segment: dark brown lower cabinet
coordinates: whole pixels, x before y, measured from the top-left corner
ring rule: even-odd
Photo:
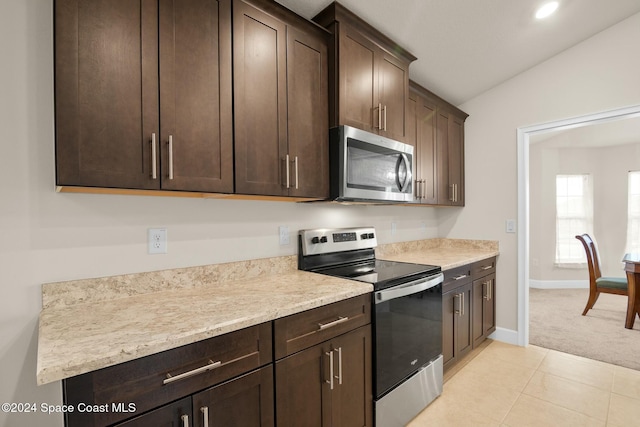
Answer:
[[[473,345],[472,334],[472,283],[469,283],[455,288],[443,294],[443,361],[445,369],[456,362],[463,356],[471,350]]]
[[[494,273],[473,281],[473,346],[475,347],[487,338],[496,329],[495,314],[495,273]]]
[[[202,427],[208,426],[241,427],[247,426],[266,427],[274,425],[273,392],[273,374],[272,365],[265,367],[242,376],[162,407],[117,425],[119,427],[177,426]]]
[[[326,427],[331,426],[372,426],[371,339],[370,324],[355,330],[294,354],[276,362],[276,385],[277,425],[281,427],[288,426]]]

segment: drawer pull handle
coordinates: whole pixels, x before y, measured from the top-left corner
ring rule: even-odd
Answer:
[[[468,277],[466,274],[461,274],[461,275],[453,277],[453,279],[457,281],[465,278]]]
[[[166,375],[166,379],[163,380],[163,385],[169,384],[173,382],[193,376],[216,368],[222,365],[221,361],[214,362],[210,360],[208,364],[199,368],[174,376],[168,373]]]
[[[481,270],[488,270],[492,268],[492,265],[489,265],[481,267]]]
[[[343,317],[339,316],[337,320],[327,323],[324,324],[320,323],[318,324],[319,328],[319,330],[323,330],[337,325],[345,322],[349,320],[349,317]]]
[[[188,415],[183,415],[181,416],[182,426],[185,427],[189,427],[189,419]]]

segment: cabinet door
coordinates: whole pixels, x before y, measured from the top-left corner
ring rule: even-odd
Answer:
[[[153,139],[159,138],[158,95],[158,19],[157,2],[152,0],[56,0],[55,5],[55,77],[57,185],[67,185],[150,189],[159,188],[159,179],[151,177],[155,160],[151,156]]]
[[[181,427],[185,425],[192,425],[192,404],[191,397],[187,397],[173,403],[168,404],[127,421],[117,424],[116,427],[147,427],[151,426],[158,427]]]
[[[290,26],[287,29],[287,75],[288,117],[289,189],[290,196],[329,198],[328,90],[327,42],[325,38],[309,34]]]
[[[332,426],[337,427],[362,426],[372,426],[372,361],[371,338],[371,327],[368,325],[336,338],[331,341],[330,348],[334,355],[334,388],[332,392]]]
[[[484,341],[495,329],[495,301],[494,297],[495,287],[495,274],[491,274],[473,282],[473,346],[475,347]]]
[[[163,189],[233,193],[232,77],[231,72],[231,0],[160,0],[160,100],[161,128],[159,150],[162,161],[161,185]]]
[[[456,319],[458,315],[459,304],[458,301],[458,294],[455,289],[451,291],[443,294],[443,363],[445,367],[454,362],[456,353],[456,335],[455,326],[457,322]]]
[[[472,282],[466,285],[461,286],[443,294],[443,362],[446,367],[454,363],[472,349],[473,342],[472,335]]]
[[[331,427],[331,411],[330,366],[330,348],[324,343],[314,346],[278,361],[275,365],[276,395],[276,424],[280,427]]]
[[[439,108],[436,115],[436,146],[437,168],[437,196],[438,204],[443,205],[451,205],[453,198],[453,188],[449,182],[449,113]]]
[[[235,0],[233,4],[233,48],[234,90],[235,164],[236,193],[264,195],[287,195],[285,179],[288,166],[285,162],[287,149],[286,27],[284,23],[240,0]]]
[[[193,426],[198,427],[208,426],[213,427],[269,427],[274,425],[273,376],[272,364],[268,366],[193,395]]]
[[[448,180],[453,192],[451,204],[457,206],[464,206],[465,199],[464,196],[465,187],[464,182],[464,120],[450,113],[448,124]]]
[[[382,120],[382,110],[378,103],[378,89],[376,71],[376,53],[379,48],[372,42],[356,31],[346,27],[340,32],[339,43],[339,111],[338,117],[339,123],[372,132],[376,132]]]
[[[417,134],[417,152],[416,156],[418,167],[417,171],[418,175],[419,185],[420,203],[429,204],[437,204],[437,187],[436,140],[437,107],[424,98],[420,97],[416,106]]]
[[[462,311],[457,319],[456,332],[457,357],[461,357],[471,350],[473,345],[472,328],[472,283],[469,284],[462,287],[458,291],[462,298]]]
[[[407,137],[405,115],[406,117],[406,105],[408,97],[408,66],[384,51],[380,50],[378,56],[377,67],[378,101],[382,106],[382,122],[380,125],[380,134],[392,139],[404,142]]]

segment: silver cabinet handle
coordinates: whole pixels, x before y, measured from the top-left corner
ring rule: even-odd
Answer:
[[[208,407],[204,406],[206,407],[201,407],[200,410],[202,412],[203,416],[203,427],[209,427],[209,411]]]
[[[334,377],[338,379],[338,384],[342,386],[342,350],[340,346],[338,349],[333,350],[338,352],[338,376]]]
[[[489,283],[489,300],[492,300],[493,296],[493,285],[494,283],[492,279]]]
[[[172,135],[169,135],[168,146],[168,158],[169,168],[168,177],[170,180],[174,180],[173,161],[173,140]]]
[[[382,105],[380,102],[378,105],[378,129],[381,130],[382,128]]]
[[[457,300],[457,307],[454,311],[454,314],[456,314],[460,316],[461,310],[460,302],[461,300],[461,294],[455,294],[453,298]],[[454,303],[455,305],[455,300]]]
[[[298,189],[299,187],[299,175],[298,160],[298,156],[295,156],[294,160],[295,164],[295,188]]]
[[[156,149],[156,134],[152,132],[151,145],[151,176],[153,180],[157,179],[157,171],[156,156],[157,158]]]
[[[426,180],[422,180],[421,192],[422,190],[421,197],[422,199],[426,198],[426,185],[427,181]]]
[[[182,426],[185,427],[189,427],[189,419],[188,415],[183,415],[181,416]]]
[[[286,188],[289,189],[290,187],[290,173],[289,169],[290,157],[288,153],[285,157],[286,173]]]
[[[199,368],[174,376],[168,373],[166,375],[166,379],[162,380],[164,385],[202,373],[216,368],[221,366],[222,362],[220,361],[214,362],[210,359],[208,364]]]
[[[489,282],[484,282],[483,284],[483,288],[484,292],[483,299],[487,300],[488,301],[490,299],[489,294]]]
[[[492,268],[492,265],[488,265],[487,266],[483,266],[482,265],[481,270],[488,270]]]
[[[457,281],[465,278],[468,277],[466,274],[462,274],[454,277],[452,278]]]
[[[346,317],[339,316],[338,319],[327,323],[321,324],[323,323],[318,323],[319,329],[319,330],[323,330],[337,325],[345,322],[349,320],[349,317],[345,316]]]
[[[384,125],[383,129],[386,133],[387,129],[387,107],[388,106],[384,105]]]
[[[461,294],[461,317],[465,315],[465,294],[463,291]]]
[[[415,184],[415,197],[418,199],[420,199],[420,187],[421,181],[416,179]]]
[[[333,351],[332,351],[324,353],[329,357],[330,370],[329,379],[330,380],[325,380],[326,383],[330,384],[330,390],[334,390],[334,366],[333,368],[334,362],[334,356]]]

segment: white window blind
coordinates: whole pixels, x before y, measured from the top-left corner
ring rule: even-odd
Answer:
[[[566,266],[586,264],[586,257],[584,249],[575,236],[585,233],[592,235],[593,223],[593,193],[590,175],[586,174],[578,175],[556,175],[556,264]]]
[[[640,253],[640,171],[630,171],[628,177],[628,212],[627,235],[626,252],[631,252]]]

